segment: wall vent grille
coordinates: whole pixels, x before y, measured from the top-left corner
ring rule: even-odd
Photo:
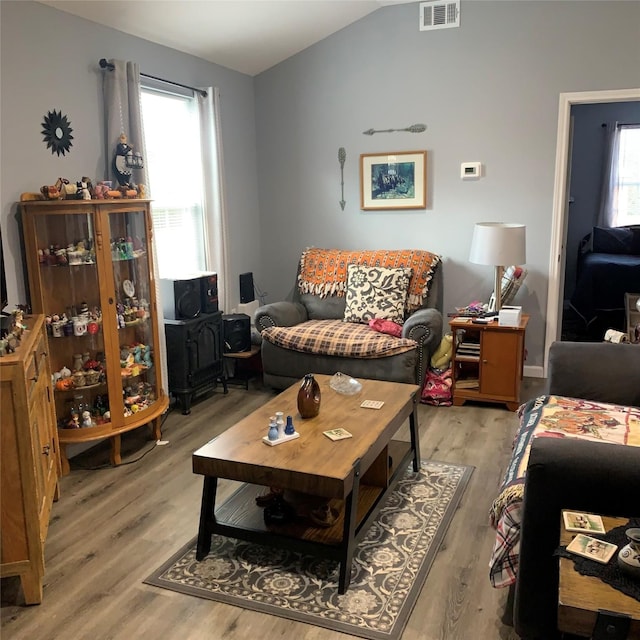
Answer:
[[[459,27],[460,23],[460,0],[451,0],[447,1],[437,0],[430,0],[429,2],[420,2],[420,30],[422,31],[446,28]]]

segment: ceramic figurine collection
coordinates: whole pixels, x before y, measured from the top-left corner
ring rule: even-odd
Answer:
[[[79,181],[72,181],[60,176],[53,185],[43,185],[38,192],[26,192],[21,195],[21,201],[40,200],[56,200],[69,199],[80,200],[103,199],[132,198],[146,198],[146,188],[144,184],[136,184],[133,180],[133,170],[145,168],[142,156],[139,151],[134,151],[133,146],[128,143],[126,134],[122,133],[117,142],[112,165],[117,184],[110,180],[97,181],[95,187],[90,177],[84,176]]]
[[[289,440],[297,439],[300,435],[295,429],[292,416],[288,415],[285,423],[284,413],[280,411],[275,413],[275,415],[270,417],[267,435],[263,437],[263,441],[267,444],[273,446]]]
[[[5,332],[3,327],[2,335],[0,335],[0,357],[1,357],[8,353],[14,353],[19,344],[23,333],[27,327],[24,323],[24,309],[19,305],[11,314],[11,320],[10,325]]]

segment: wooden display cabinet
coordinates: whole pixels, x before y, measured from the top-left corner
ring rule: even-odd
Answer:
[[[49,353],[43,315],[25,317],[27,327],[15,352],[0,358],[0,416],[1,448],[0,511],[1,557],[0,576],[20,576],[25,604],[38,604],[42,601],[44,568],[44,548],[53,500],[58,498],[58,480],[60,473],[60,461],[49,364]]]
[[[168,407],[168,397],[161,385],[159,359],[156,289],[153,267],[151,214],[149,200],[75,200],[20,202],[31,307],[34,312],[45,314],[54,379],[71,372],[70,381],[55,380],[55,408],[61,452],[63,474],[69,470],[65,449],[66,445],[110,438],[112,464],[121,463],[120,436],[124,432],[150,423],[154,440],[160,439],[161,417]]]
[[[485,324],[474,324],[471,318],[454,317],[449,323],[453,334],[452,370],[453,382],[452,389],[454,405],[459,406],[470,400],[503,403],[514,412],[519,406],[520,388],[523,372],[525,332],[529,317],[523,314],[519,327],[498,326],[498,320]]]

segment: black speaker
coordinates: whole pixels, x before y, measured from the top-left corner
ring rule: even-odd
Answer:
[[[224,351],[233,353],[250,351],[251,347],[251,320],[249,315],[245,314],[228,314],[222,316],[223,324],[223,329]]]
[[[196,318],[201,313],[202,305],[201,284],[199,276],[194,278],[180,279],[160,279],[160,293],[162,302],[164,317],[168,319],[179,320]]]
[[[218,279],[216,273],[212,272],[202,276],[200,280],[201,292],[201,305],[203,313],[214,313],[218,311]]]
[[[239,275],[240,289],[240,303],[245,304],[251,302],[255,300],[254,289],[253,272],[248,272]]]

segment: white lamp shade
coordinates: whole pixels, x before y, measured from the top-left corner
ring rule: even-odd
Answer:
[[[516,223],[490,222],[475,223],[471,245],[469,261],[473,263],[497,266],[520,265],[526,262],[526,246],[525,225]]]

